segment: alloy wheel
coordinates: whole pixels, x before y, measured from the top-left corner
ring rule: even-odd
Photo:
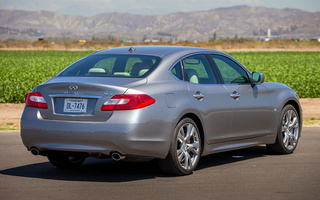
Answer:
[[[199,146],[200,148],[199,142],[200,142],[199,138],[199,134],[196,128],[193,124],[189,123],[185,123],[180,129],[177,136],[177,156],[179,163],[181,167],[188,170],[194,167],[199,159],[200,155],[200,151]]]
[[[282,130],[281,130],[283,138],[283,141],[282,141],[286,149],[290,150],[294,149],[297,144],[297,143],[299,136],[299,120],[298,116],[294,111],[290,109],[283,115],[282,122]]]

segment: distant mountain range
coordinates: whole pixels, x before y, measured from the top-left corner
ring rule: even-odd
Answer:
[[[320,36],[320,12],[316,12],[312,13],[296,9],[278,9],[261,7],[235,6],[236,7],[220,8],[206,11],[190,12],[181,12],[165,15],[140,15],[124,13],[105,13],[89,17],[79,16],[72,16],[53,12],[43,11],[32,12],[17,10],[0,10],[0,40],[14,39],[35,40],[39,38],[58,37],[71,37],[77,39],[106,38],[111,36],[123,39],[140,41],[143,39],[155,39],[170,40],[170,39],[207,41],[215,32],[217,38],[232,38],[237,37],[266,38],[268,29],[271,29],[272,37],[283,38],[306,38],[310,39]]]

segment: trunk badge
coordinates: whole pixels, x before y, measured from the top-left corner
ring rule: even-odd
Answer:
[[[76,85],[70,85],[69,88],[71,90],[77,90],[78,88],[78,86]]]
[[[113,92],[106,91],[105,93],[104,91],[104,95],[107,96],[112,96],[113,94]]]

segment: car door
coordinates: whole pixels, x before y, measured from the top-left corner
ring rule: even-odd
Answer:
[[[229,137],[229,131],[231,116],[231,100],[229,97],[229,95],[225,89],[222,84],[217,84],[217,80],[215,75],[209,62],[206,56],[202,54],[198,54],[187,57],[181,60],[179,64],[183,65],[184,76],[188,89],[189,89],[190,97],[198,110],[200,111],[206,138],[206,142],[209,144],[226,141]]]
[[[242,139],[261,136],[271,132],[270,127],[271,107],[267,88],[262,85],[253,85],[247,71],[230,58],[220,55],[212,54],[211,56],[220,72],[224,83],[223,85],[229,93],[229,99],[231,100],[232,110],[232,117],[230,129],[230,140]]]

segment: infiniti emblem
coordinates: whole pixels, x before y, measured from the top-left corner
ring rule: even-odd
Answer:
[[[78,86],[76,85],[70,85],[69,88],[71,90],[77,90],[78,88]]]

